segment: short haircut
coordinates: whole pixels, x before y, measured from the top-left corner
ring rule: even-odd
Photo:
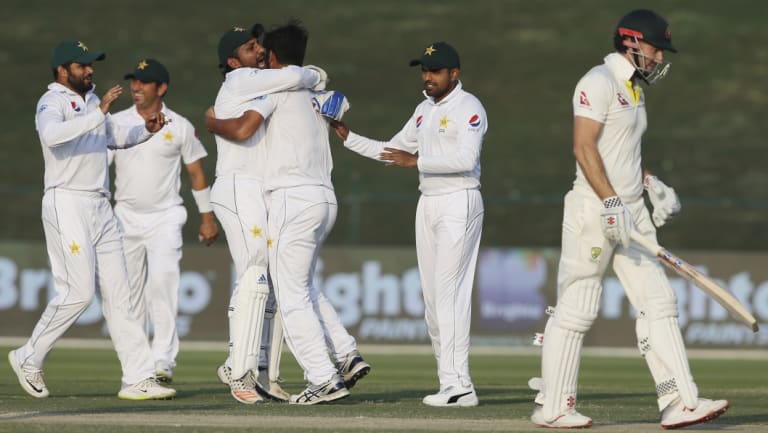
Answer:
[[[264,37],[264,48],[269,52],[273,52],[280,63],[301,66],[303,65],[308,38],[308,33],[299,20],[293,19],[286,24],[276,28],[266,33]]]

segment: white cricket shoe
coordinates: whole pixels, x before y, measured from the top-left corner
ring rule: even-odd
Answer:
[[[255,382],[255,390],[264,397],[277,401],[286,402],[290,399],[290,394],[283,390],[279,382],[270,380],[268,370],[260,370]]]
[[[550,422],[545,420],[543,414],[543,406],[539,404],[534,404],[534,409],[530,419],[535,424],[541,427],[554,428],[587,428],[593,425],[592,419],[577,412],[574,408],[570,408]]]
[[[662,411],[661,420],[661,427],[665,429],[674,429],[691,425],[707,422],[717,418],[721,415],[726,412],[729,407],[729,402],[725,400],[714,400],[699,398],[697,407],[694,409],[687,409],[679,397]]]
[[[479,401],[473,386],[464,387],[459,385],[455,386],[448,386],[437,393],[425,396],[422,401],[426,405],[438,407],[470,407],[479,405]]]
[[[342,376],[347,389],[351,389],[356,383],[359,380],[366,376],[371,371],[371,366],[365,362],[358,350],[353,350],[345,356],[343,360],[338,361],[336,365],[337,369]]]
[[[44,398],[49,396],[49,392],[44,382],[42,370],[28,367],[22,367],[16,357],[15,350],[11,350],[8,355],[8,359],[11,366],[18,379],[19,382],[23,389],[30,395],[37,398]]]
[[[162,383],[169,384],[172,382],[173,375],[173,371],[169,364],[162,362],[156,362],[156,370],[155,374],[158,381]]]
[[[125,386],[119,391],[118,396],[120,399],[129,400],[161,400],[172,399],[176,396],[176,392],[174,389],[165,387],[158,383],[154,376],[143,380],[135,384]]]
[[[289,404],[312,405],[325,402],[332,402],[349,396],[350,394],[344,383],[343,377],[339,374],[334,374],[329,381],[319,385],[314,385],[310,384],[302,393],[290,396]]]
[[[252,372],[248,371],[242,378],[237,379],[233,379],[231,375],[231,368],[225,365],[221,365],[217,370],[217,375],[220,381],[228,385],[232,396],[238,401],[244,404],[252,404],[261,403],[265,400],[256,392],[255,381]]]

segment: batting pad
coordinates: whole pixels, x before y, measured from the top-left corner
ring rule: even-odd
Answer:
[[[575,406],[578,378],[582,345],[585,333],[589,330],[597,315],[602,287],[598,279],[580,280],[565,288],[561,293],[553,315],[549,319],[545,331],[542,358],[542,377],[544,385],[543,396],[543,415],[546,421],[554,420],[568,409]]]
[[[251,266],[245,272],[239,281],[237,294],[233,303],[234,309],[231,324],[232,349],[231,354],[232,379],[240,379],[249,371],[257,371],[258,365],[261,338],[266,304],[269,294],[269,288],[266,267]]]
[[[649,338],[651,350],[655,356],[672,374],[676,387],[683,402],[688,409],[695,409],[698,404],[698,389],[692,378],[685,349],[680,330],[677,317],[665,317],[657,318],[651,317],[649,321]],[[662,408],[662,402],[659,402],[660,410],[667,406],[670,402],[666,402]]]

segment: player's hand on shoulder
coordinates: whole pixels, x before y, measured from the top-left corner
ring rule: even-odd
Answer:
[[[326,72],[321,68],[317,66],[313,65],[307,65],[303,67],[306,69],[312,70],[318,73],[320,77],[319,82],[310,90],[317,91],[321,91],[325,90],[327,85],[330,80]]]
[[[603,200],[604,209],[601,212],[601,227],[604,235],[607,239],[615,244],[628,248],[630,244],[630,237],[633,225],[631,213],[618,196],[612,196]]]
[[[665,184],[654,175],[647,175],[644,179],[644,186],[647,192],[653,208],[652,218],[656,227],[661,227],[674,215],[680,212],[681,208],[681,204],[675,190]]]
[[[340,121],[350,106],[348,99],[344,94],[338,91],[321,91],[321,92],[312,92],[312,100],[313,108],[321,115],[329,119]]]

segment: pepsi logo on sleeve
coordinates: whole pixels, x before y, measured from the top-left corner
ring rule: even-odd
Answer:
[[[416,120],[416,126],[418,129],[421,125],[423,118],[423,116],[421,115],[419,115]]]

